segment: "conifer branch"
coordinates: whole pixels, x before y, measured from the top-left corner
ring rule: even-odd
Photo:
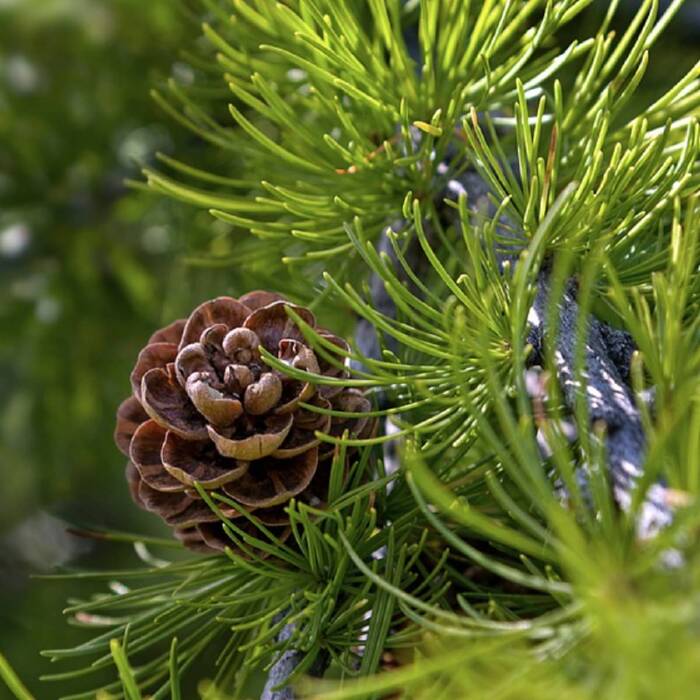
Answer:
[[[53,681],[81,677],[117,664],[128,684],[161,697],[186,669],[220,648],[212,684],[226,694],[239,677],[259,673],[272,658],[263,699],[292,700],[298,675],[323,675],[329,663],[351,676],[361,647],[360,676],[374,674],[386,649],[415,647],[426,635],[471,638],[443,694],[466,698],[454,685],[481,692],[511,664],[514,678],[532,676],[533,659],[567,664],[568,651],[583,638],[592,640],[618,613],[626,631],[626,591],[634,591],[634,615],[644,607],[642,576],[653,575],[658,553],[677,543],[675,527],[640,551],[613,506],[634,514],[639,538],[687,523],[672,511],[675,491],[654,481],[662,470],[672,485],[697,493],[698,354],[698,200],[690,198],[700,183],[699,64],[652,105],[630,118],[629,102],[649,64],[648,51],[681,2],[658,19],[658,2],[646,1],[624,33],[611,32],[615,2],[594,36],[559,47],[554,34],[582,12],[591,0],[507,2],[298,2],[204,0],[209,10],[194,86],[170,83],[156,98],[168,113],[224,155],[225,170],[215,174],[166,156],[144,173],[152,189],[210,211],[233,230],[198,263],[236,266],[235,286],[248,277],[299,302],[308,299],[320,320],[344,308],[357,312],[354,349],[332,344],[295,313],[290,314],[322,363],[341,369],[350,359],[357,376],[341,382],[378,398],[370,416],[386,420],[385,434],[349,437],[344,430],[316,430],[319,448],[335,454],[324,494],[288,506],[288,540],[271,535],[275,514],[243,510],[223,492],[215,498],[195,485],[231,544],[227,556],[168,563],[143,554],[148,569],[102,574],[115,582],[110,593],[72,602],[69,612],[79,624],[109,628],[84,645],[46,652],[52,660],[78,659],[84,668],[49,676]],[[627,334],[584,312],[586,297],[572,280],[561,289],[534,261],[580,256],[582,269],[592,250],[605,251],[607,294]],[[551,369],[561,401],[539,413],[519,391],[528,362]],[[629,376],[636,342],[660,401],[654,421],[637,405]],[[316,383],[330,394],[342,380],[286,364],[265,350],[264,363],[298,381]],[[579,445],[568,450],[554,423],[563,403],[563,413],[575,416]],[[321,400],[302,409],[342,419],[343,405]],[[469,655],[492,673],[471,683]],[[620,670],[607,668],[608,653],[593,674],[605,682]],[[425,695],[410,693],[420,668],[401,690],[412,697],[433,697],[436,676]],[[609,584],[622,574],[630,583],[618,599]],[[632,655],[629,669],[645,668],[649,659]],[[163,640],[178,635],[169,655],[163,653]],[[395,447],[405,437],[401,471]],[[114,654],[111,639],[121,639],[123,654]],[[215,104],[224,87],[230,106]],[[684,546],[683,560],[693,565],[691,547]],[[117,679],[101,690],[121,693]],[[528,642],[517,657],[518,637]]]

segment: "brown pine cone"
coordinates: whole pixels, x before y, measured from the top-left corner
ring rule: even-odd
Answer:
[[[353,437],[370,435],[374,422],[364,415],[372,407],[362,392],[339,385],[317,387],[276,371],[264,363],[258,349],[261,345],[290,367],[341,379],[348,373],[318,358],[284,308],[288,306],[314,329],[316,320],[310,310],[291,304],[275,293],[255,291],[236,299],[223,296],[199,305],[186,320],[179,320],[156,332],[141,352],[131,375],[133,394],[118,408],[115,442],[129,460],[126,474],[136,504],[161,516],[174,530],[175,536],[191,549],[208,551],[232,545],[217,517],[198,495],[193,483],[226,496],[254,514],[282,538],[288,534],[288,519],[283,507],[293,496],[320,506],[325,498],[333,446],[318,442],[315,430],[339,436],[347,428]],[[359,414],[357,420],[334,418],[300,408],[300,401]],[[219,501],[222,512],[246,530],[250,524],[235,508]],[[315,328],[320,335],[345,350],[346,342],[323,329]]]

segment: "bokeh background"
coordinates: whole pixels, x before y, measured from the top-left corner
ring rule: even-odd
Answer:
[[[241,292],[245,282],[231,266],[201,268],[193,259],[225,242],[209,215],[123,183],[138,176],[157,150],[205,165],[218,157],[167,117],[149,96],[149,89],[172,77],[188,80],[187,52],[197,34],[196,17],[178,0],[0,0],[0,648],[38,698],[56,698],[60,690],[37,681],[40,674],[54,670],[38,651],[85,640],[85,631],[68,626],[61,613],[67,599],[96,591],[95,582],[35,580],[30,577],[60,568],[120,569],[137,563],[131,547],[76,538],[65,531],[68,526],[93,526],[131,532],[159,532],[158,522],[132,505],[123,480],[123,459],[112,444],[114,412],[128,390],[128,375],[139,347],[159,323],[172,319],[211,295]],[[700,1],[688,0],[684,14],[656,52],[641,100],[652,97],[700,58]],[[71,683],[61,685],[60,693],[71,692]]]
[[[180,55],[198,34],[196,20],[181,1],[167,0],[0,0],[0,647],[37,698],[54,698],[81,686],[68,683],[58,687],[37,681],[39,674],[59,670],[37,654],[42,649],[67,646],[86,639],[85,631],[67,626],[61,612],[68,598],[95,591],[104,584],[31,580],[30,576],[60,568],[119,569],[138,564],[130,546],[98,543],[66,534],[67,525],[92,526],[124,531],[158,532],[159,523],[132,505],[123,480],[124,459],[112,445],[115,408],[128,393],[128,375],[138,349],[161,321],[169,320],[211,295],[233,292],[240,286],[228,269],[202,269],[185,261],[211,246],[213,227],[209,215],[124,185],[125,178],[139,179],[142,165],[150,163],[156,150],[207,162],[199,143],[161,112],[148,91],[173,75],[186,80],[188,70]]]

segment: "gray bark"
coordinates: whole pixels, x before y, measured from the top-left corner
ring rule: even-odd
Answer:
[[[579,398],[584,395],[591,425],[604,427],[606,456],[614,496],[617,503],[623,510],[628,510],[632,504],[633,493],[642,475],[647,446],[640,414],[631,390],[626,381],[635,344],[627,333],[615,330],[591,316],[587,319],[584,355],[583,386],[575,378],[575,355],[578,343],[577,330],[580,314],[575,285],[571,282],[566,285],[562,298],[557,302],[559,313],[557,337],[553,339],[547,327],[548,310],[551,305],[549,276],[545,270],[538,278],[538,291],[529,316],[530,332],[528,339],[535,349],[534,361],[542,360],[543,342],[553,342],[557,378],[568,409],[573,412]],[[672,522],[672,511],[666,489],[660,484],[655,484],[648,490],[638,518],[637,529],[639,538],[649,538]]]
[[[296,649],[291,649],[282,653],[270,669],[266,683],[259,700],[294,700],[295,696],[293,689],[288,683],[290,677],[303,659],[304,654]],[[319,654],[309,670],[309,675],[321,677],[327,668],[329,659],[327,653],[322,650]],[[281,631],[276,639],[280,642],[287,641],[292,635],[295,629],[294,624],[287,624]]]

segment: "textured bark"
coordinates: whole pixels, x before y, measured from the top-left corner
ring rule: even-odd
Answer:
[[[288,679],[292,674],[300,662],[303,657],[302,653],[296,650],[292,649],[283,653],[280,657],[270,669],[265,687],[261,696],[261,700],[292,700],[295,696],[292,688],[286,684]],[[292,634],[294,630],[294,626],[290,624],[283,628],[278,637],[278,641],[286,641]]]
[[[266,683],[259,700],[294,700],[295,696],[293,689],[287,682],[303,658],[304,654],[297,650],[291,649],[284,652],[270,669]],[[328,654],[322,650],[318,655],[308,672],[310,676],[322,677],[328,667],[329,659]],[[288,640],[292,635],[295,629],[294,624],[287,624],[279,634],[277,640],[281,642]]]
[[[640,415],[631,390],[627,383],[631,358],[635,348],[631,336],[624,332],[615,330],[591,316],[587,319],[584,358],[584,387],[580,386],[575,377],[575,355],[577,347],[577,328],[580,312],[574,283],[567,284],[561,299],[557,301],[559,313],[557,338],[552,339],[547,325],[548,311],[550,307],[550,281],[547,271],[539,275],[537,295],[529,315],[530,333],[528,340],[535,349],[533,362],[541,362],[544,342],[554,342],[554,357],[558,381],[568,408],[573,412],[578,398],[584,393],[591,426],[605,427],[605,447],[613,494],[618,505],[625,510],[630,508],[634,491],[643,474],[643,466],[646,453],[646,441]],[[645,539],[652,536],[672,521],[672,511],[667,491],[661,484],[654,484],[648,491],[640,511],[637,524],[638,536]]]

